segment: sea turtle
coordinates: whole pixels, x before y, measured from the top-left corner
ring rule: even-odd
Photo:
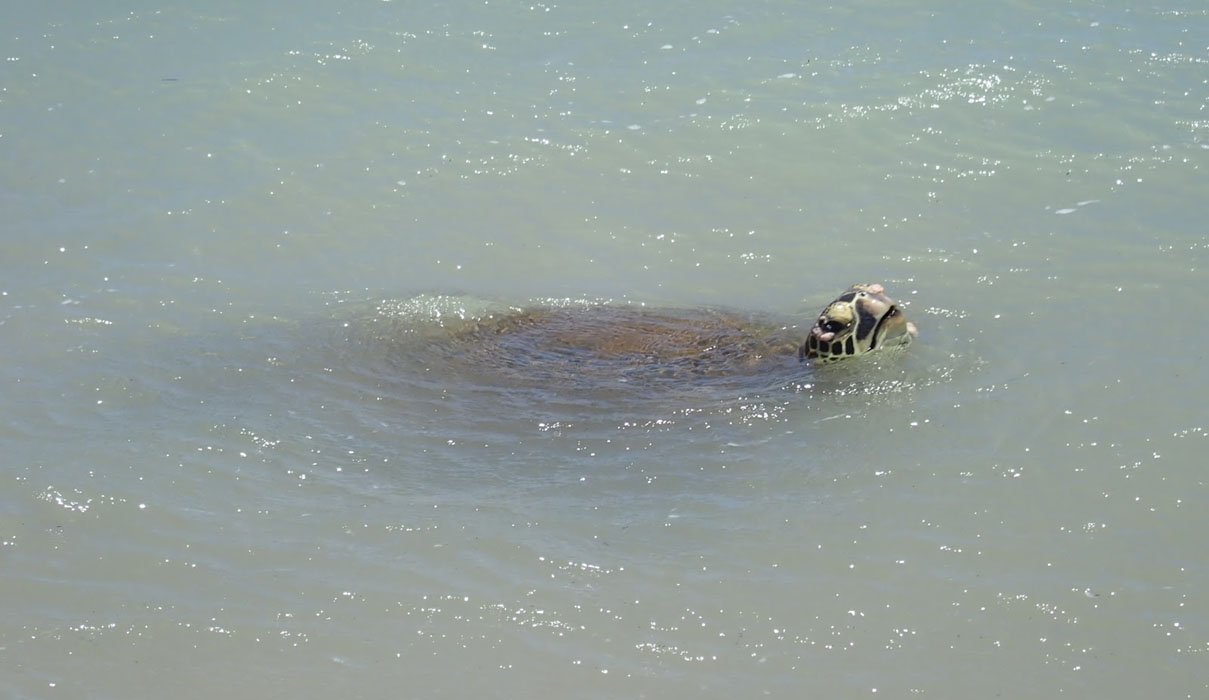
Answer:
[[[511,375],[541,382],[557,382],[569,378],[624,382],[650,377],[757,375],[778,368],[791,368],[804,363],[827,363],[909,343],[917,332],[881,284],[855,284],[827,305],[807,332],[792,323],[720,310],[654,310],[604,305],[585,308],[537,308],[484,317],[455,330],[445,349],[479,367],[508,369]]]

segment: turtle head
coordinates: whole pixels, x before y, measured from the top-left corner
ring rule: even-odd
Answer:
[[[819,362],[831,362],[842,358],[863,355],[881,348],[908,344],[917,333],[914,324],[908,322],[899,306],[887,295],[882,284],[854,284],[825,308],[812,328],[800,352],[801,357]]]

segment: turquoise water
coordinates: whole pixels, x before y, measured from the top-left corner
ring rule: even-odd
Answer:
[[[0,8],[0,446],[0,692],[9,697],[330,697],[804,697],[1201,697],[1209,686],[1209,566],[1205,563],[1206,330],[1195,302],[1208,264],[1209,11],[1181,6],[1120,7],[1104,3],[854,3],[826,8],[793,3],[409,3],[398,1],[279,5],[21,4]],[[415,341],[446,319],[531,303],[713,307],[807,319],[854,281],[883,281],[922,332],[904,357],[805,376],[791,388],[652,386],[610,395],[505,382],[449,363],[436,344]]]

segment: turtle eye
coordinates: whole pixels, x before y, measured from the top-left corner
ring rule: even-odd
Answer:
[[[820,328],[826,332],[833,333],[837,333],[845,327],[846,325],[836,320],[828,320],[820,319]]]

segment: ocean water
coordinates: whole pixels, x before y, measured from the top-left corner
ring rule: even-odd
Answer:
[[[1066,2],[661,3],[318,1],[253,6],[220,1],[192,7],[144,2],[9,3],[0,9],[0,692],[11,698],[266,697],[1205,697],[1209,690],[1207,327],[1195,302],[1209,267],[1209,11],[1193,5]],[[524,382],[449,359],[448,323],[524,305],[710,307],[808,320],[839,291],[855,281],[883,281],[921,331],[905,354],[811,373],[788,385],[701,386],[686,378],[597,393],[562,382]]]

